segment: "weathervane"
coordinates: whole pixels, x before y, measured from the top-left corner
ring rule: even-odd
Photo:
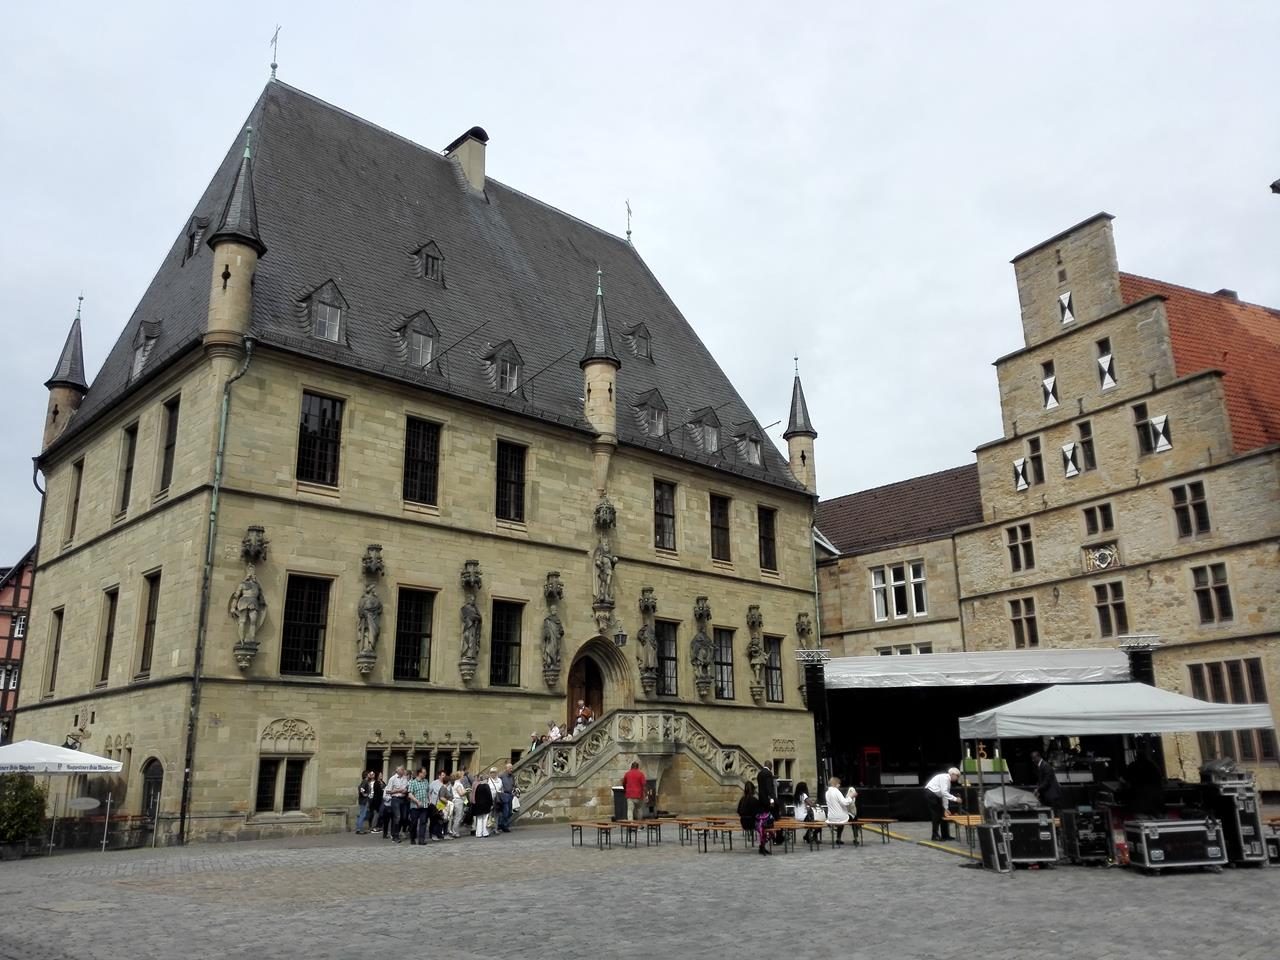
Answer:
[[[276,76],[278,53],[278,37],[281,27],[277,25],[272,37],[269,42],[273,49],[272,61],[270,65],[271,73],[270,79],[275,80]]]
[[[628,243],[631,243],[632,230],[631,229],[631,223],[632,211],[628,200],[625,201],[626,213],[626,221],[627,225],[626,230],[626,239]]]
[[[81,308],[84,297],[82,291],[78,297],[76,317],[77,321],[81,319]]]

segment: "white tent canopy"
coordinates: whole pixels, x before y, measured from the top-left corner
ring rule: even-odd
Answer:
[[[1130,680],[1128,657],[1120,649],[1049,649],[926,654],[909,656],[875,656],[834,658],[825,665],[825,684],[828,689],[921,687],[930,686],[969,686],[1007,684],[1102,683]]]
[[[983,738],[1219,731],[1274,727],[1274,722],[1268,704],[1213,704],[1140,683],[1053,686],[1008,704],[958,720],[961,739]]]
[[[0,747],[0,773],[57,774],[101,773],[117,773],[123,768],[121,762],[74,750],[30,740],[24,740]]]

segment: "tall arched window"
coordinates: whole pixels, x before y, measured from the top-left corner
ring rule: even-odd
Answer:
[[[164,769],[162,764],[156,757],[151,757],[142,766],[142,814],[154,820],[158,811],[158,807],[162,792],[164,775]]]

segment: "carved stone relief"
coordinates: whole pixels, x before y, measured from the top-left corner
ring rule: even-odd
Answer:
[[[642,621],[637,633],[637,642],[636,657],[644,693],[650,697],[656,688],[657,674],[657,641],[655,623],[655,616],[658,606],[653,587],[643,587],[639,604]]]
[[[713,614],[706,596],[696,597],[693,614],[696,625],[696,631],[690,645],[690,661],[693,668],[695,684],[700,696],[706,698],[712,689],[712,672],[713,644],[708,632],[708,625]]]
[[[474,678],[478,661],[482,626],[482,616],[476,601],[477,593],[482,585],[482,573],[477,560],[467,560],[460,575],[460,580],[465,596],[465,601],[461,609],[461,622],[459,672],[463,683],[470,683]]]
[[[543,675],[546,685],[553,688],[558,684],[562,666],[562,644],[565,631],[558,613],[558,606],[564,592],[558,571],[549,571],[546,576],[544,591],[548,610],[543,622],[542,631],[542,653]]]
[[[752,674],[750,689],[753,700],[758,704],[763,702],[765,691],[763,676],[767,658],[761,634],[763,619],[759,605],[749,605],[746,619],[749,635],[747,650],[747,658]]]

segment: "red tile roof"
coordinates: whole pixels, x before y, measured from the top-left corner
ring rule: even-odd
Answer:
[[[1120,273],[1121,293],[1128,304],[1152,295],[1164,296],[1177,374],[1182,376],[1210,369],[1222,369],[1234,451],[1238,453],[1280,442],[1280,311],[1240,301],[1224,294],[1212,294],[1144,277]]]
[[[982,509],[976,463],[819,502],[816,521],[818,528],[843,553],[863,553],[879,547],[945,537],[957,528],[982,521]]]

